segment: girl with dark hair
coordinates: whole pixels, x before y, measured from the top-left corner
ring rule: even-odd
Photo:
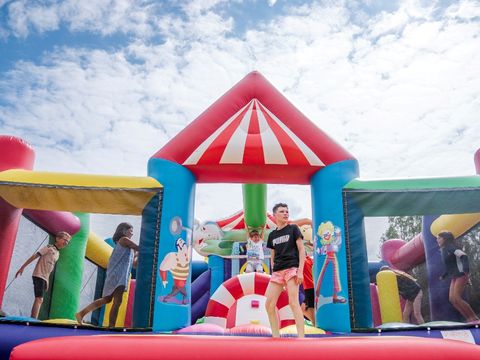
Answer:
[[[474,322],[479,321],[479,319],[471,307],[462,297],[465,288],[469,281],[469,268],[467,255],[460,249],[456,245],[454,241],[454,237],[452,233],[448,231],[441,231],[437,237],[437,242],[441,250],[442,257],[445,267],[445,271],[440,277],[441,280],[448,278],[451,278],[449,293],[449,301],[460,313],[465,318],[467,322]]]
[[[118,311],[122,302],[123,293],[127,290],[128,281],[132,265],[136,267],[137,254],[139,247],[131,239],[133,232],[133,226],[128,223],[120,223],[117,228],[112,238],[115,243],[107,268],[107,272],[102,297],[96,300],[77,313],[75,316],[79,324],[83,324],[83,317],[90,312],[114,300],[110,311],[109,320],[109,327],[114,327],[116,322]]]

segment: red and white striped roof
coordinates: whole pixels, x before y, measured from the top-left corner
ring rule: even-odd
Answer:
[[[162,159],[186,166],[194,175],[199,183],[217,182],[298,184],[309,184],[312,175],[329,164],[354,158],[297,109],[258,72],[252,72],[232,88],[155,154],[153,158]]]
[[[244,212],[245,211],[241,210],[230,216],[216,221],[217,225],[223,230],[221,231],[243,230],[246,228],[245,223]],[[275,220],[272,214],[267,212],[266,221],[266,229],[275,229],[276,227]]]
[[[270,111],[257,99],[253,99],[226,121],[204,141],[199,145],[185,161],[183,165],[211,164],[274,165],[285,165],[316,166],[320,167],[325,165],[315,153],[276,116]]]

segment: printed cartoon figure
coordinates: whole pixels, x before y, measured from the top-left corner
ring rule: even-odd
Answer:
[[[230,255],[228,248],[224,254],[224,250],[219,246],[222,241],[224,235],[222,231],[216,222],[211,221],[207,221],[202,223],[196,223],[194,228],[193,235],[193,245],[198,254],[203,256],[207,256],[211,254],[224,255]]]
[[[179,301],[174,297],[179,293],[183,296],[181,303],[184,304],[188,303],[186,288],[186,284],[189,276],[191,245],[186,243],[182,238],[178,238],[175,243],[177,250],[176,252],[167,253],[161,263],[159,271],[163,287],[166,287],[168,283],[167,278],[167,273],[170,272],[173,278],[173,287],[170,293],[164,297],[160,297],[160,300],[164,302],[172,302],[176,303]]]
[[[336,254],[339,250],[342,241],[340,228],[333,225],[332,222],[328,221],[320,224],[317,233],[316,246],[318,246],[316,250],[318,254],[326,255],[325,260],[322,266],[316,286],[315,300],[315,304],[317,304],[319,299],[321,287],[326,270],[329,264],[332,264],[333,276],[333,294],[331,303],[344,303],[346,302],[345,298],[337,295],[341,290],[341,286],[339,273],[338,262]]]
[[[311,224],[302,224],[304,225],[299,225],[300,230],[303,236],[304,242],[304,246],[306,250],[308,255],[311,256],[313,255],[313,243],[312,234],[313,230]]]

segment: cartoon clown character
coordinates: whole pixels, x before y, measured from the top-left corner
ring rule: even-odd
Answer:
[[[318,246],[316,250],[318,254],[326,255],[324,262],[321,268],[320,274],[316,285],[315,302],[316,306],[320,295],[321,287],[326,270],[329,265],[332,265],[333,275],[333,292],[332,303],[344,303],[346,302],[345,298],[337,295],[341,291],[341,287],[338,262],[336,254],[339,250],[342,240],[340,227],[336,227],[329,221],[320,224],[317,233],[316,246]]]
[[[167,277],[167,272],[170,272],[173,278],[173,286],[171,292],[161,299],[164,302],[177,302],[174,297],[180,293],[183,297],[182,304],[186,304],[188,302],[186,288],[186,283],[188,279],[190,266],[190,262],[191,246],[185,242],[182,238],[178,238],[175,243],[177,251],[168,253],[165,256],[160,265],[159,271],[163,286],[164,288],[168,284]]]

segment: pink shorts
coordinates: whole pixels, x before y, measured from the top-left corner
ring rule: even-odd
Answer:
[[[272,273],[270,281],[277,283],[281,285],[286,285],[287,282],[291,279],[297,276],[297,272],[298,268],[294,267],[290,268],[278,271]]]

